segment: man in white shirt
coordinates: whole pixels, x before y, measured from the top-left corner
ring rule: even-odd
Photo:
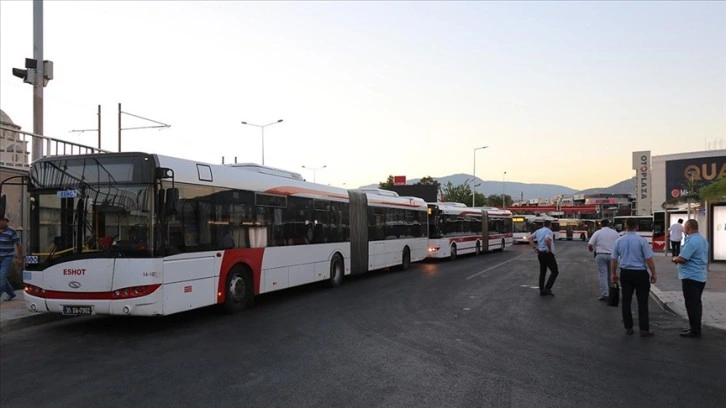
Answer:
[[[615,246],[615,242],[621,235],[609,227],[610,221],[604,218],[601,222],[601,229],[597,230],[591,237],[588,243],[588,250],[595,253],[595,258],[598,269],[601,295],[598,300],[603,301],[607,301],[609,295],[610,279],[610,273],[611,255]]]
[[[669,229],[669,235],[671,247],[671,252],[673,257],[679,256],[681,243],[683,236],[684,230],[683,223],[683,219],[678,219],[677,223],[674,223]]]

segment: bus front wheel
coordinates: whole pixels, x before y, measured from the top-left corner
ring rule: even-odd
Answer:
[[[331,260],[330,269],[330,276],[326,282],[328,287],[337,287],[342,283],[344,271],[344,266],[342,257],[338,254],[335,254]]]
[[[242,267],[235,267],[228,274],[226,282],[224,311],[228,313],[234,313],[242,311],[249,303],[250,305],[253,296],[253,292],[251,274]]]
[[[450,260],[455,261],[457,257],[457,249],[456,245],[452,245],[451,247]]]
[[[481,255],[481,244],[478,240],[476,243],[475,254],[475,256],[477,256]]]

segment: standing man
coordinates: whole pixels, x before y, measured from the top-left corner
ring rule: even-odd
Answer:
[[[558,267],[554,252],[554,246],[553,233],[550,228],[551,224],[551,220],[545,220],[543,226],[532,233],[528,238],[530,244],[537,254],[540,268],[539,282],[540,296],[555,296],[551,290],[558,275]],[[545,279],[548,267],[551,271],[550,276],[545,286]]]
[[[683,223],[683,219],[678,219],[677,223],[674,223],[669,229],[669,236],[671,247],[671,252],[674,257],[678,256],[680,252],[681,243],[683,236],[684,230]]]
[[[613,250],[611,264],[611,275],[613,282],[618,282],[617,268],[620,264],[620,278],[622,289],[622,316],[627,335],[633,335],[633,320],[631,310],[632,296],[635,291],[638,304],[638,317],[641,337],[650,337],[654,335],[649,329],[649,316],[648,305],[650,285],[656,283],[656,271],[651,247],[645,239],[636,233],[637,222],[633,217],[625,220],[626,233],[616,240]],[[647,268],[651,272],[650,277]]]
[[[686,236],[683,248],[679,255],[673,257],[672,261],[678,265],[678,276],[682,283],[682,289],[688,316],[690,329],[683,331],[680,335],[684,337],[701,338],[701,330],[702,305],[701,298],[707,280],[708,258],[708,243],[700,233],[697,221],[693,219],[688,219],[684,227]]]
[[[22,249],[19,238],[15,230],[8,226],[9,219],[3,215],[0,219],[0,297],[7,292],[9,296],[8,301],[12,301],[16,296],[14,291],[8,279],[10,268],[13,263],[22,263]]]
[[[595,259],[598,270],[599,280],[601,295],[598,300],[607,302],[609,294],[611,257],[616,241],[620,236],[616,231],[609,227],[610,221],[604,218],[601,222],[601,229],[597,230],[591,237],[588,243],[588,250],[595,253]]]

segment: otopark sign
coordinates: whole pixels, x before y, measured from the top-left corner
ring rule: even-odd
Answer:
[[[642,215],[651,214],[652,210],[651,195],[652,184],[651,167],[651,155],[650,151],[640,151],[638,152],[633,152],[632,161],[632,167],[636,172],[636,192],[637,214]]]
[[[695,191],[696,190],[715,181],[715,180],[726,177],[726,156],[695,158],[666,161],[665,168],[666,195],[665,200],[687,196],[692,185]]]

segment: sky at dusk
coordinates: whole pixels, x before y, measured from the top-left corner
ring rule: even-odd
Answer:
[[[45,89],[45,135],[96,147],[96,132],[69,132],[75,129],[95,129],[97,105],[102,105],[102,149],[117,151],[117,103],[126,112],[170,124],[171,128],[123,131],[123,150],[166,154],[206,162],[261,162],[261,129],[239,123],[264,124],[284,120],[265,129],[265,165],[296,171],[312,181],[314,167],[316,182],[351,188],[384,181],[389,174],[415,178],[473,172],[475,154],[477,178],[523,182],[560,184],[576,189],[608,186],[635,175],[631,167],[632,151],[651,150],[653,156],[726,147],[726,2],[541,2],[345,2],[45,1],[44,6],[44,58],[55,63],[55,77]],[[33,58],[33,3],[29,1],[0,1],[0,106],[24,131],[33,131],[33,88],[11,74],[11,67],[23,68],[24,58]],[[123,128],[150,124],[124,115]]]

